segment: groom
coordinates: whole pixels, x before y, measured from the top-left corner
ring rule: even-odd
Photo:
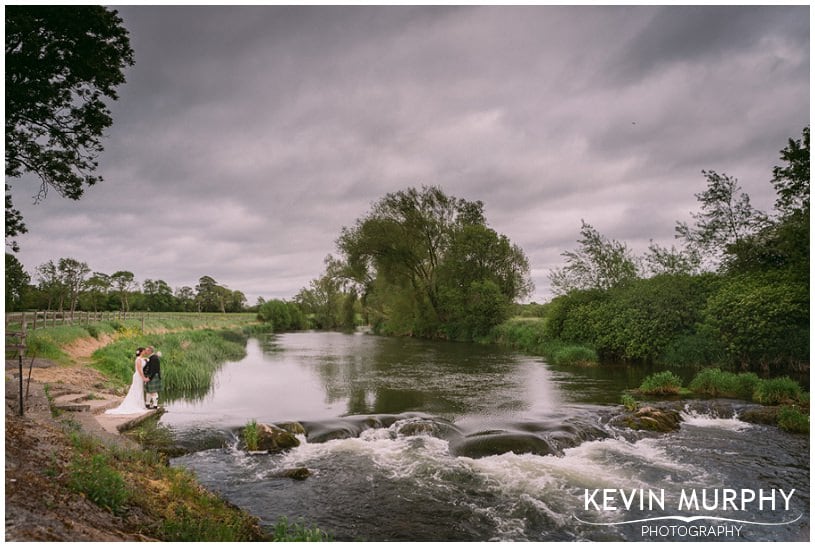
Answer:
[[[160,358],[160,352],[156,353],[152,346],[148,346],[143,353],[149,358],[143,372],[150,379],[145,387],[147,394],[145,404],[147,408],[158,409],[158,393],[162,388],[161,381]]]

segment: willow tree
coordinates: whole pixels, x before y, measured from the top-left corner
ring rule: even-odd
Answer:
[[[361,287],[362,299],[369,307],[378,306],[377,313],[383,321],[400,326],[393,331],[428,336],[444,335],[451,321],[474,309],[463,304],[484,300],[473,293],[489,293],[496,306],[489,306],[490,322],[503,319],[506,310],[504,304],[527,295],[531,286],[528,263],[521,250],[487,227],[482,202],[466,200],[447,195],[437,186],[408,189],[388,194],[373,205],[372,209],[351,228],[344,228],[338,241],[338,247],[344,258],[346,275]],[[467,271],[466,280],[455,273]]]

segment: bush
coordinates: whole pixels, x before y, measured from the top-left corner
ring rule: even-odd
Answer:
[[[668,371],[665,371],[653,374],[644,379],[639,388],[639,392],[648,395],[675,394],[680,393],[682,386],[682,381],[675,373]]]
[[[780,409],[778,416],[778,425],[783,429],[789,432],[796,433],[809,433],[809,415],[801,413],[796,407],[785,406]]]
[[[803,395],[800,385],[795,381],[788,377],[787,376],[761,381],[756,388],[753,394],[753,401],[768,405],[796,402],[802,401]]]

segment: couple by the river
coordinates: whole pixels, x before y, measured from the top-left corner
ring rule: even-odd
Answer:
[[[130,388],[125,398],[117,408],[107,410],[105,414],[133,414],[142,413],[147,409],[158,409],[158,393],[162,390],[161,380],[160,359],[161,353],[157,351],[151,346],[137,348],[132,381]]]

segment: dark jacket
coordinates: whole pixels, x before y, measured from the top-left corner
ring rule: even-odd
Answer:
[[[157,354],[152,354],[149,358],[144,370],[146,376],[151,379],[156,376],[160,376],[160,360]]]

